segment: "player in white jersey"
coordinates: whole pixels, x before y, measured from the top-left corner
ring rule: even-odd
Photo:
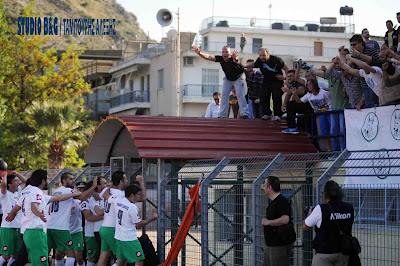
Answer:
[[[98,246],[97,242],[95,237],[94,230],[95,223],[103,219],[103,215],[97,215],[95,209],[96,205],[95,204],[96,200],[92,197],[85,201],[81,202],[81,209],[83,214],[85,218],[85,240],[87,256],[88,261],[86,266],[95,266],[95,262],[96,262],[100,254],[100,246]],[[92,185],[91,181],[86,184],[86,188],[88,188]]]
[[[0,232],[1,236],[0,243],[1,250],[0,265],[2,265],[8,260],[8,266],[12,264],[17,258],[18,253],[22,245],[22,240],[20,232],[21,220],[20,214],[19,212],[13,222],[8,222],[5,220],[6,216],[13,208],[16,204],[18,200],[21,193],[21,186],[19,186],[18,178],[25,186],[26,179],[21,175],[15,172],[11,173],[13,174],[8,175],[4,172],[1,184],[1,192],[0,197],[3,213],[5,214],[2,219]]]
[[[70,222],[70,227],[69,229],[71,236],[73,244],[73,248],[75,255],[75,259],[78,265],[80,266],[84,264],[83,255],[84,244],[83,235],[82,219],[81,206],[81,201],[77,199],[74,199],[73,202],[71,211]]]
[[[46,230],[46,220],[47,222],[45,211],[46,206],[49,202],[64,201],[73,197],[77,197],[81,195],[80,191],[68,194],[53,196],[44,195],[42,190],[47,190],[47,171],[43,170],[35,170],[32,174],[29,180],[30,184],[21,192],[21,196],[16,204],[6,218],[6,221],[12,222],[20,209],[22,211],[21,220],[21,232],[23,235],[23,239],[27,249],[28,255],[32,265],[48,265],[47,261],[48,249]]]
[[[55,266],[63,266],[63,259],[64,253],[67,257],[65,266],[74,266],[75,262],[75,253],[74,253],[72,237],[70,231],[70,221],[71,211],[73,204],[73,198],[62,202],[54,202],[48,205],[47,220],[47,228],[48,249],[56,249],[55,258]],[[61,180],[62,186],[54,191],[53,195],[61,195],[74,193],[73,186],[74,188],[74,176],[70,173],[62,173]],[[94,184],[90,189],[82,193],[78,198],[82,200],[89,197],[93,192],[96,187]],[[97,178],[95,178],[93,182],[97,182]]]
[[[113,196],[108,199],[108,203],[114,207],[116,214],[116,221],[115,236],[117,247],[117,266],[123,266],[127,263],[136,263],[136,265],[143,265],[144,254],[140,243],[137,237],[136,229],[141,228],[151,222],[157,220],[157,214],[153,214],[153,217],[147,220],[142,221],[139,215],[139,208],[134,204],[141,199],[141,188],[135,185],[129,185],[125,190],[125,198],[117,198]]]
[[[104,266],[113,252],[116,255],[117,250],[114,236],[115,234],[115,212],[113,206],[107,202],[105,205],[104,214],[104,218],[103,223],[100,229],[101,243],[101,252],[99,261],[97,265]],[[124,172],[120,171],[117,171],[112,174],[112,187],[109,189],[105,188],[100,194],[100,197],[107,200],[109,196],[113,196],[117,198],[124,198],[124,192],[122,191],[127,185],[128,181],[126,176]],[[141,182],[140,186],[142,190],[140,193],[141,196],[140,201],[142,202],[146,200],[146,193],[141,176],[138,176],[138,181]],[[105,191],[108,191],[106,196]]]
[[[105,202],[105,200],[100,198],[98,194],[97,193],[97,198],[94,192],[94,197],[92,197],[92,199],[89,203],[94,205],[94,209],[96,213],[96,215],[104,216]],[[101,240],[100,233],[99,232],[103,222],[103,219],[98,221],[94,224],[94,234],[98,245],[99,255],[100,253],[101,244]],[[95,191],[99,193],[103,191],[103,189],[107,187],[107,181],[103,176],[99,176],[97,187]]]

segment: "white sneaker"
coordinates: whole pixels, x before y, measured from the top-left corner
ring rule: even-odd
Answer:
[[[274,121],[279,121],[282,119],[278,116],[273,116],[271,119]]]
[[[262,118],[264,120],[272,119],[271,118],[271,116],[267,115],[263,115]]]

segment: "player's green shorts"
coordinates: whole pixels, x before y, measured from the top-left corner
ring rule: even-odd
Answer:
[[[47,238],[49,251],[51,249],[55,249],[56,251],[60,251],[73,250],[73,243],[71,235],[69,231],[67,230],[65,230],[47,229]]]
[[[95,258],[99,256],[99,249],[98,244],[95,237],[85,237],[85,241],[87,253],[87,257],[94,258]]]
[[[113,227],[105,227],[101,226],[99,232],[99,233],[101,237],[101,251],[111,251],[115,254],[117,254],[116,241],[114,237],[115,233],[115,228]]]
[[[1,247],[0,254],[3,255],[14,255],[18,254],[20,249],[22,245],[22,240],[19,228],[0,228],[0,243]]]
[[[71,236],[73,244],[73,250],[76,251],[83,251],[84,247],[83,248],[84,241],[83,236],[83,232],[79,232],[71,234]]]
[[[23,239],[27,250],[29,259],[32,265],[36,266],[37,265],[41,265],[48,266],[48,259],[47,261],[48,249],[47,238],[46,233],[43,232],[43,229],[26,229],[23,235]]]
[[[123,260],[127,260],[128,263],[133,263],[139,261],[146,259],[145,258],[140,242],[138,240],[130,241],[124,241],[116,240],[117,246],[117,253],[116,255],[117,259]]]

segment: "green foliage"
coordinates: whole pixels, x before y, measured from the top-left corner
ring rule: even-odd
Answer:
[[[6,10],[4,0],[0,0],[0,151],[11,168],[35,168],[48,166],[53,167],[62,167],[64,160],[64,153],[67,152],[68,164],[81,164],[80,160],[76,158],[76,150],[80,147],[87,145],[88,140],[86,136],[92,129],[91,123],[85,121],[88,114],[78,103],[82,94],[90,93],[90,85],[85,82],[80,67],[79,57],[84,51],[75,47],[68,47],[64,53],[57,55],[56,49],[45,49],[46,37],[40,36],[21,36],[17,34],[17,30],[6,18]],[[23,11],[23,16],[36,16],[33,12],[34,2],[31,2]],[[25,165],[21,166],[18,159],[21,154],[27,159]]]

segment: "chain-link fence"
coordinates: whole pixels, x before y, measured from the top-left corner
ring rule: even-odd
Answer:
[[[355,218],[353,233],[359,240],[362,247],[361,258],[363,265],[398,265],[400,261],[399,231],[400,219],[400,184],[387,183],[386,177],[400,177],[400,150],[357,152],[346,151],[339,153],[325,153],[290,155],[250,158],[226,158],[222,160],[188,161],[173,178],[173,173],[160,183],[161,196],[165,203],[165,210],[159,213],[165,221],[159,223],[158,232],[165,231],[165,241],[158,246],[164,260],[170,248],[189,200],[188,190],[197,182],[201,182],[200,196],[201,206],[200,218],[196,215],[185,244],[178,258],[178,265],[263,265],[264,234],[261,222],[270,201],[261,188],[269,174],[281,179],[281,193],[290,200],[292,208],[292,216],[297,238],[294,244],[290,260],[290,265],[311,265],[313,256],[312,241],[315,235],[313,230],[304,231],[301,226],[306,215],[303,208],[322,203],[321,192],[325,183],[332,178],[341,184],[345,195],[345,200],[354,206]],[[368,177],[374,179],[363,183]]]

